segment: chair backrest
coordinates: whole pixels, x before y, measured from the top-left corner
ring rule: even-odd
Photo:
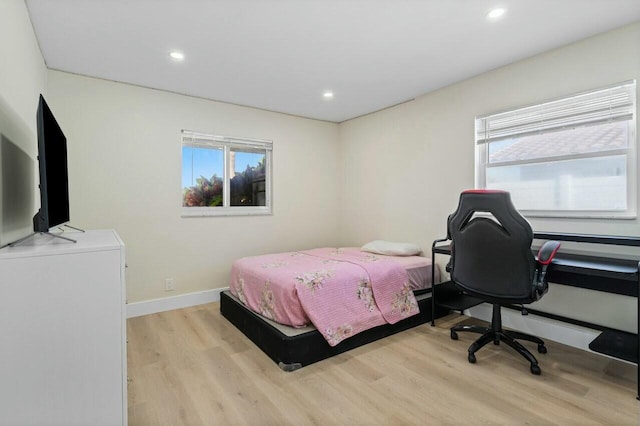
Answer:
[[[457,210],[448,217],[448,237],[452,240],[451,279],[465,291],[493,303],[530,303],[538,299],[533,288],[537,264],[531,250],[533,232],[528,222],[514,207],[508,192],[492,190],[469,190],[461,194]]]

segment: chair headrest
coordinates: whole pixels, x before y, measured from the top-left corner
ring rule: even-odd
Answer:
[[[464,191],[460,194],[459,204],[456,211],[449,217],[448,224],[448,238],[455,229],[459,229],[465,225],[477,213],[489,213],[500,224],[504,227],[511,228],[516,227],[516,234],[523,234],[522,237],[529,239],[533,239],[533,233],[530,225],[526,219],[520,214],[512,203],[509,191],[489,189],[472,189]]]

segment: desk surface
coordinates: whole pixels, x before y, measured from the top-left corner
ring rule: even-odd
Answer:
[[[640,247],[640,238],[636,237],[624,236],[598,235],[563,233],[550,233],[534,232],[534,239],[563,241],[584,243],[612,245],[625,246]]]
[[[638,297],[638,272],[639,266],[638,261],[629,259],[620,259],[605,257],[558,253],[553,260],[547,276],[550,282],[599,291]],[[447,243],[435,247],[433,253],[449,255],[451,246]]]

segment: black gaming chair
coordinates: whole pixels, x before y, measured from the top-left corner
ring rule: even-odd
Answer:
[[[458,325],[451,328],[451,339],[458,340],[457,332],[466,331],[483,334],[468,348],[468,359],[471,364],[476,362],[475,352],[491,341],[496,345],[503,342],[515,350],[531,363],[530,371],[538,376],[541,372],[536,359],[517,339],[535,342],[539,353],[547,353],[544,342],[537,337],[514,331],[502,330],[500,307],[506,304],[527,304],[537,301],[547,292],[546,269],[561,244],[555,241],[548,241],[540,248],[537,261],[531,250],[533,233],[528,221],[513,207],[509,192],[492,190],[469,190],[461,194],[457,210],[448,217],[448,238],[452,240],[450,269],[452,281],[464,292],[493,304],[491,328],[468,325]]]

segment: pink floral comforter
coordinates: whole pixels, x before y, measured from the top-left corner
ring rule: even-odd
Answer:
[[[334,346],[343,340],[362,331],[387,323],[394,323],[419,312],[416,300],[409,286],[406,270],[401,266],[380,256],[351,249],[320,248],[306,251],[283,253],[243,258],[234,262],[231,273],[230,290],[244,305],[266,317],[280,323],[300,327],[307,325],[311,322],[323,335],[330,345]]]

